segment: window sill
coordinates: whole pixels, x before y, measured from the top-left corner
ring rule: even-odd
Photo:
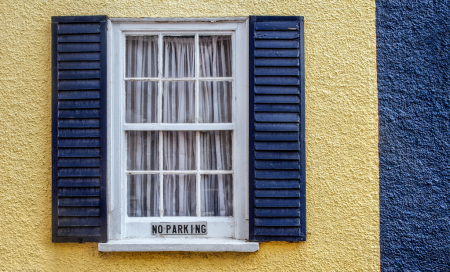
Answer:
[[[104,243],[98,243],[98,250],[102,252],[141,252],[164,251],[180,251],[203,252],[255,252],[259,250],[259,243],[255,242],[249,242],[241,240],[218,238],[201,238],[197,239],[181,238],[154,238],[150,239],[136,239],[114,240]]]

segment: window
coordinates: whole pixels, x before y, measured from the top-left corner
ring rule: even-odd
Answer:
[[[204,251],[256,251],[259,244],[244,241],[301,241],[306,239],[304,113],[303,17],[253,16],[249,18],[215,19],[116,19],[108,20],[107,16],[61,16],[52,19],[52,242],[100,242],[99,251],[159,251],[163,250]]]
[[[114,226],[109,239],[144,238],[160,238],[162,234],[152,231],[152,224],[169,225],[171,231],[165,229],[164,234],[177,234],[176,238],[225,238],[248,239],[248,136],[248,77],[247,28],[245,22],[230,22],[225,23],[195,22],[182,23],[162,22],[111,22],[110,99],[110,170],[110,226]],[[206,233],[185,234],[183,227],[181,235],[171,226],[190,223],[199,224],[206,221]]]

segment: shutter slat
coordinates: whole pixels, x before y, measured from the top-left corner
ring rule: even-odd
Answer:
[[[296,132],[255,132],[254,134],[255,143],[255,144],[260,141],[294,141],[298,142],[299,136],[300,135]]]
[[[299,50],[295,49],[255,49],[254,54],[255,57],[266,58],[272,58],[270,57],[277,58],[298,58],[299,56]]]
[[[61,109],[85,109],[100,108],[100,100],[90,100],[78,99],[80,100],[67,101],[63,100],[59,101],[58,108]]]
[[[296,77],[270,77],[264,76],[266,77],[257,76],[259,77],[255,77],[255,84],[258,85],[278,85],[276,86],[285,85],[298,85],[299,83],[299,79]]]
[[[300,209],[296,208],[257,208],[259,209],[255,209],[255,216],[260,217],[297,217],[297,219],[300,215]]]
[[[64,71],[60,71],[60,79],[99,79],[100,77],[100,71],[98,70],[66,70]]]
[[[59,168],[58,173],[58,177],[100,177],[100,169],[98,168]]]
[[[274,197],[293,198],[299,198],[300,194],[301,193],[297,190],[255,190],[255,196],[258,197]]]
[[[59,83],[59,90],[76,90],[95,89],[99,89],[100,87],[100,80],[95,80],[89,79],[91,80],[60,80]]]
[[[60,61],[58,65],[60,70],[79,70],[79,69],[83,70],[96,69],[100,69],[100,62],[98,61],[82,61],[84,62],[78,61]]]
[[[72,91],[68,90],[70,91],[59,91],[59,99],[62,100],[85,100],[100,99],[100,91],[98,90],[82,90]]]
[[[264,226],[262,227],[269,226],[285,227],[294,226],[300,226],[300,219],[298,218],[256,218],[255,221],[255,226]]]
[[[302,231],[301,232],[302,227],[301,226],[299,227],[291,227],[297,229],[300,234],[297,236],[280,236],[276,235],[270,236],[265,236],[255,235],[255,241],[265,242],[268,241],[277,241],[294,242],[303,241],[306,239],[303,239],[304,235]],[[276,229],[281,229],[281,227],[273,227]],[[255,227],[258,228],[260,227]]]
[[[255,103],[272,104],[298,104],[300,101],[298,95],[255,95]]]
[[[255,150],[290,150],[295,151],[299,150],[299,146],[298,142],[280,142],[282,141],[276,142],[264,142],[259,141],[255,142]]]
[[[60,128],[98,128],[100,125],[100,120],[98,119],[59,119],[58,124]]]
[[[88,216],[99,217],[100,215],[100,208],[92,207],[59,207],[58,210],[58,216]]]
[[[100,33],[100,24],[98,23],[73,23],[65,24],[67,23],[62,23],[58,25],[58,34],[78,34],[87,33],[85,34],[92,33]]]
[[[100,137],[101,134],[100,129],[60,129],[57,136],[60,138],[81,138],[85,137],[87,138],[96,137]]]
[[[250,241],[301,241],[306,239],[305,216],[305,159],[304,136],[304,90],[303,19],[299,17],[267,16],[250,16],[250,76],[249,80],[250,90],[250,162],[249,166],[250,182],[249,194],[250,198],[249,225]]]
[[[99,118],[100,116],[100,110],[96,109],[86,109],[78,110],[74,109],[76,110],[60,110],[59,113],[59,118]]]
[[[58,154],[59,157],[100,157],[100,148],[60,148]]]
[[[299,66],[299,59],[297,58],[256,58],[254,62],[255,64],[255,66]]]
[[[271,39],[273,40],[256,40],[255,43],[255,48],[259,48],[276,49],[294,49],[299,48],[299,41],[297,40],[275,40]]]
[[[279,76],[288,75],[293,75],[298,76],[299,74],[299,69],[294,67],[293,68],[289,67],[281,67],[283,68],[275,67],[268,68],[266,67],[259,67],[255,68],[255,75],[275,75]]]
[[[100,185],[100,178],[59,178],[58,185],[58,187],[99,187]]]
[[[75,61],[99,61],[100,59],[100,52],[89,52],[87,53],[59,53],[58,56],[58,61],[61,61],[60,65],[64,63],[64,61],[69,61],[67,62],[74,61],[71,63],[75,63]]]
[[[298,87],[290,86],[256,86],[254,89],[255,94],[299,94],[299,91]]]
[[[100,41],[100,35],[98,34],[83,34],[79,35],[59,35],[58,40],[59,43],[90,43],[94,42],[99,43]]]
[[[255,162],[255,169],[268,169],[266,170],[275,169],[287,170],[292,169],[298,169],[298,161],[293,161],[275,160],[265,161],[259,160]]]
[[[259,122],[283,122],[281,123],[290,122],[299,122],[299,115],[296,113],[256,113],[255,116],[255,120]]]
[[[61,43],[59,44],[58,45],[58,52],[62,52],[61,53],[65,52],[69,53],[80,52],[96,52],[100,51],[100,43]]]
[[[299,38],[299,33],[296,31],[255,31],[254,39],[295,39]]]
[[[299,160],[300,158],[299,152],[279,151],[255,151],[254,153],[255,159],[260,160],[269,160],[267,159],[276,160]]]
[[[99,167],[101,163],[99,158],[60,158],[58,161],[58,167]]]
[[[66,236],[72,237],[71,236],[77,237],[82,236],[100,236],[101,228],[99,227],[76,227],[74,228],[70,227],[71,228],[66,227],[62,227],[58,229],[58,235],[63,237]]]
[[[61,207],[65,206],[72,207],[78,206],[83,207],[95,207],[100,206],[100,200],[98,197],[86,198],[62,198],[60,197],[58,201],[58,206]]]
[[[255,112],[299,112],[298,106],[294,104],[255,104],[254,107]]]
[[[256,30],[279,30],[283,31],[294,30],[299,30],[299,22],[295,21],[285,21],[287,22],[279,21],[270,21],[268,22],[256,22],[254,28]]]
[[[268,198],[256,198],[255,201],[255,206],[257,207],[266,208],[270,207],[279,208],[285,207],[283,208],[296,207],[300,207],[300,201],[301,200],[292,198],[290,199]]]
[[[73,227],[82,226],[80,227],[87,226],[100,226],[101,223],[99,218],[87,217],[60,217],[59,219],[58,226],[63,227]]]
[[[298,123],[284,123],[280,124],[272,123],[255,123],[255,131],[299,131],[299,127]]]
[[[298,189],[300,188],[300,184],[298,180],[256,180],[255,183],[255,189]]]
[[[262,236],[280,236],[281,240],[284,236],[300,236],[301,234],[299,228],[285,228],[287,227],[281,228],[267,228],[257,227],[259,228],[255,228],[255,235]],[[274,240],[274,237],[269,239]],[[286,241],[284,238],[282,241]]]
[[[100,195],[100,191],[99,188],[59,188],[59,197],[84,197],[82,196],[89,197],[95,197]],[[74,203],[75,201],[79,202],[82,200],[79,198],[73,198]],[[83,200],[86,201],[91,201],[87,198]],[[79,205],[74,205],[77,206]]]
[[[300,177],[299,173],[298,171],[280,170],[255,170],[255,178],[258,179],[299,179]]]
[[[96,138],[92,138],[88,139],[59,139],[58,141],[58,145],[61,147],[100,147],[100,139]]]

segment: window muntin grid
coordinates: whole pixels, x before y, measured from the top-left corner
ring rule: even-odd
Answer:
[[[158,54],[157,65],[152,64],[151,67],[157,67],[157,77],[144,77],[150,75],[155,75],[154,69],[140,74],[144,76],[131,77],[131,73],[125,72],[125,86],[136,84],[146,84],[151,87],[144,90],[151,93],[151,99],[157,97],[157,101],[148,118],[137,120],[128,115],[127,106],[130,105],[126,102],[126,113],[124,128],[128,138],[129,132],[152,132],[158,135],[157,145],[158,169],[131,169],[127,163],[126,175],[158,175],[158,196],[159,212],[149,216],[164,217],[165,204],[164,193],[165,179],[171,175],[195,175],[195,217],[208,216],[204,208],[202,213],[202,202],[206,203],[201,190],[207,179],[216,180],[215,176],[222,176],[227,177],[226,182],[233,189],[233,166],[232,159],[234,123],[233,103],[234,92],[232,63],[228,63],[228,69],[222,69],[215,73],[216,77],[201,77],[200,74],[205,75],[204,71],[200,72],[200,49],[199,40],[214,36],[218,33],[209,33],[197,32],[195,33],[160,33],[156,35],[148,34],[144,36],[157,37],[158,43],[157,49],[152,51]],[[180,131],[195,133],[195,169],[191,167],[183,170],[169,169],[164,169],[164,133]],[[168,73],[164,66],[164,42],[166,37],[170,38],[179,37],[185,38],[190,37],[194,38],[194,76],[185,76],[193,73]],[[181,84],[194,85],[194,118],[190,117],[183,120],[168,121],[164,114],[164,84]],[[202,153],[200,142],[204,132],[229,134],[230,143],[228,148],[230,152],[227,166],[223,169],[207,170],[202,165]],[[207,105],[208,100],[202,87],[207,84],[213,84],[220,85],[221,95],[228,92],[227,102],[229,102],[229,116],[221,119],[225,122],[216,122],[212,125],[211,118],[206,117],[201,107]],[[229,36],[231,44],[233,33],[219,33],[223,36]],[[226,192],[233,202],[232,190]],[[232,216],[232,208],[226,212],[226,216]],[[125,37],[143,37],[139,34]],[[126,53],[125,68],[128,62]],[[165,77],[165,75],[176,76],[181,77]],[[155,95],[155,84],[157,89]],[[230,62],[234,62],[233,57]],[[125,151],[128,155],[129,150]],[[155,182],[153,177],[152,182]]]

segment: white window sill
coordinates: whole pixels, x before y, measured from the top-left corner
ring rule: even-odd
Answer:
[[[241,240],[218,238],[199,238],[195,239],[183,238],[154,238],[150,239],[136,239],[114,240],[104,243],[98,243],[98,250],[102,252],[140,252],[163,251],[181,251],[204,252],[255,252],[259,250],[259,243],[255,242],[249,242]]]

